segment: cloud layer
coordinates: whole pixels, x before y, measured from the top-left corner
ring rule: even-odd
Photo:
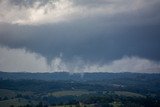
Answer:
[[[26,72],[61,72],[66,71],[72,73],[81,72],[79,73],[88,72],[129,72],[148,73],[160,73],[160,62],[155,62],[147,59],[136,57],[123,57],[120,59],[118,59],[106,64],[102,64],[98,62],[96,63],[88,63],[79,58],[76,58],[70,62],[67,62],[63,60],[63,56],[61,54],[59,57],[55,57],[49,65],[44,57],[32,52],[29,52],[24,49],[11,49],[4,47],[0,47],[0,67],[2,71],[15,72],[25,71]]]
[[[9,71],[56,71],[89,72],[99,71],[104,72],[119,72],[123,71],[136,72],[159,72],[160,52],[159,48],[160,46],[160,7],[160,0],[0,0],[0,64],[1,62],[0,70]]]
[[[159,12],[156,9],[158,8],[160,1],[158,0],[151,0],[153,1],[147,0],[119,0],[120,1],[114,0],[99,0],[101,1],[91,0],[92,1],[87,0],[83,1],[79,0],[33,0],[35,1],[29,0],[1,0],[0,3],[0,12],[1,10],[0,17],[0,21],[3,22],[15,24],[33,25],[46,24],[51,23],[66,22],[77,19],[93,17],[100,16],[106,16],[104,17],[111,19],[109,18],[117,17],[117,15],[124,15],[126,18],[126,14],[132,15],[130,14],[131,12],[134,16],[143,17],[140,21],[142,21],[147,24],[148,20],[153,20],[157,21],[160,18],[158,13],[156,13],[154,17],[144,17],[150,15],[151,12],[148,13],[147,11],[155,11]],[[155,8],[152,7],[155,6]]]

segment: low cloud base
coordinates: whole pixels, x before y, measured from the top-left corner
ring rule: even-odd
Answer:
[[[66,72],[75,73],[94,72],[113,72],[111,73],[126,72],[145,73],[160,73],[160,62],[152,61],[148,59],[142,58],[135,56],[130,57],[126,56],[122,57],[121,59],[117,59],[107,63],[103,64],[99,63],[101,62],[93,63],[83,60],[83,58],[73,58],[75,59],[71,61],[67,61],[63,60],[63,55],[61,55],[52,59],[51,63],[48,64],[46,58],[36,53],[27,51],[26,49],[12,49],[5,47],[0,47],[0,69],[1,71],[14,72],[23,72],[21,71],[30,72]]]

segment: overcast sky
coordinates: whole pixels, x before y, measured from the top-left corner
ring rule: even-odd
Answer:
[[[25,71],[28,72],[59,72],[63,71],[74,72],[131,72],[160,73],[160,4],[160,0],[0,0],[0,71],[17,72]]]

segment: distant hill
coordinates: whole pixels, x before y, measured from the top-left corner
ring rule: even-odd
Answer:
[[[134,73],[84,73],[83,74],[77,73],[71,74],[67,72],[43,73],[26,73],[22,72],[20,73],[16,73],[0,72],[0,107],[11,107],[11,105],[18,106],[23,105],[21,106],[28,107],[27,104],[33,105],[42,104],[47,104],[50,106],[61,105],[57,107],[66,107],[70,106],[74,107],[81,102],[91,107],[96,107],[99,105],[104,105],[98,107],[116,107],[120,106],[125,107],[160,107],[160,74],[156,74]],[[41,106],[34,106],[37,107],[43,107]],[[105,106],[104,104],[109,104]],[[40,102],[42,103],[37,103]]]
[[[14,80],[21,79],[27,79],[44,80],[48,81],[57,80],[65,80],[82,81],[93,81],[106,80],[123,79],[137,79],[135,80],[143,79],[147,78],[147,80],[152,80],[153,78],[156,79],[160,79],[160,74],[154,74],[138,73],[131,73],[127,72],[123,73],[73,73],[73,74],[66,72],[62,72],[46,73],[31,73],[21,72],[17,73],[17,72],[12,73],[6,72],[0,72],[0,78],[3,79],[16,79]]]

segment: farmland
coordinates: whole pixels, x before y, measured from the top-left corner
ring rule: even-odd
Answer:
[[[80,74],[70,75],[66,73],[63,74],[63,78],[61,73],[59,74],[55,74],[57,78],[53,79],[46,80],[46,78],[33,79],[27,78],[20,78],[17,73],[17,78],[12,78],[11,74],[8,76],[6,73],[4,77],[0,79],[0,107],[143,107],[159,107],[160,103],[160,76],[152,74],[132,74],[128,73],[116,74],[107,74],[109,73],[104,74],[98,73],[100,74],[84,74],[83,79]],[[37,75],[42,75],[40,74],[25,74],[30,76],[31,77]],[[65,79],[69,77],[71,79]],[[54,74],[49,74],[53,75],[54,78]]]

